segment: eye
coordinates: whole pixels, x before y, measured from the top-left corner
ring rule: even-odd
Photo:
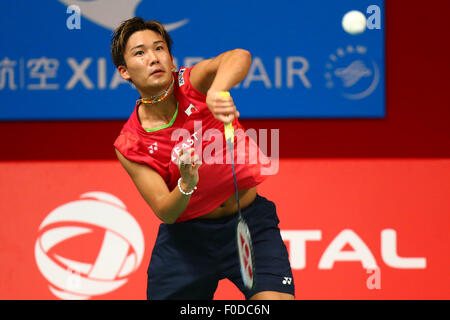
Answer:
[[[156,50],[162,50],[165,48],[162,46],[158,46],[157,45]]]
[[[135,53],[136,57],[137,55],[141,55],[145,53],[144,52],[143,50],[138,50],[140,51],[136,51]]]

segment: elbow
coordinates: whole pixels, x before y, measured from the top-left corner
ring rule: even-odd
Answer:
[[[170,219],[166,218],[164,219],[160,219],[166,224],[174,224],[176,221],[176,219]]]
[[[178,218],[180,214],[178,211],[176,206],[171,205],[167,198],[159,198],[151,204],[147,202],[153,212],[159,220],[166,224],[174,224]]]
[[[237,48],[238,49],[234,49],[233,52],[236,56],[243,61],[245,61],[249,66],[251,63],[252,59],[251,54],[248,50]]]
[[[164,223],[167,224],[174,224],[176,222],[177,218],[171,217],[171,215],[162,211],[155,211],[156,216]]]

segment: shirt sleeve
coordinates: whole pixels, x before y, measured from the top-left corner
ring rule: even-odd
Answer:
[[[147,165],[154,170],[163,178],[167,184],[169,180],[169,173],[167,169],[167,163],[160,161],[156,158],[148,156],[146,147],[135,134],[125,129],[123,129],[120,134],[117,138],[114,143],[114,147],[126,158],[131,161]]]
[[[181,68],[179,72],[179,85],[180,89],[185,96],[191,101],[195,102],[198,107],[202,108],[206,108],[206,95],[200,92],[195,88],[193,86],[190,80],[190,73],[194,66],[187,68]]]

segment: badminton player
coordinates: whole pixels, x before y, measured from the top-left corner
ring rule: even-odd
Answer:
[[[156,21],[146,21],[137,17],[123,22],[115,31],[111,43],[112,58],[122,78],[133,83],[139,94],[133,113],[123,127],[114,144],[118,159],[133,181],[142,197],[161,221],[148,269],[147,299],[212,299],[219,280],[227,278],[237,286],[247,299],[294,299],[294,284],[287,251],[280,235],[275,204],[257,193],[257,186],[268,176],[261,174],[261,164],[235,164],[236,175],[242,214],[248,223],[253,242],[255,265],[255,286],[248,290],[242,282],[235,238],[237,213],[237,206],[231,165],[217,161],[203,161],[202,154],[215,140],[201,136],[209,129],[216,129],[223,139],[224,123],[232,122],[234,129],[242,129],[233,99],[221,97],[219,92],[228,91],[244,79],[250,67],[251,57],[248,51],[237,49],[225,52],[214,58],[201,61],[192,67],[176,69],[173,64],[172,40],[162,24]],[[226,143],[223,148],[210,153],[215,155],[226,154]],[[188,137],[175,137],[177,132],[189,132]]]

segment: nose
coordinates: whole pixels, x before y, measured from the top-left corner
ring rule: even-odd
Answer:
[[[150,50],[149,55],[149,61],[150,65],[153,65],[159,63],[159,61],[158,57],[155,52],[154,52]]]

